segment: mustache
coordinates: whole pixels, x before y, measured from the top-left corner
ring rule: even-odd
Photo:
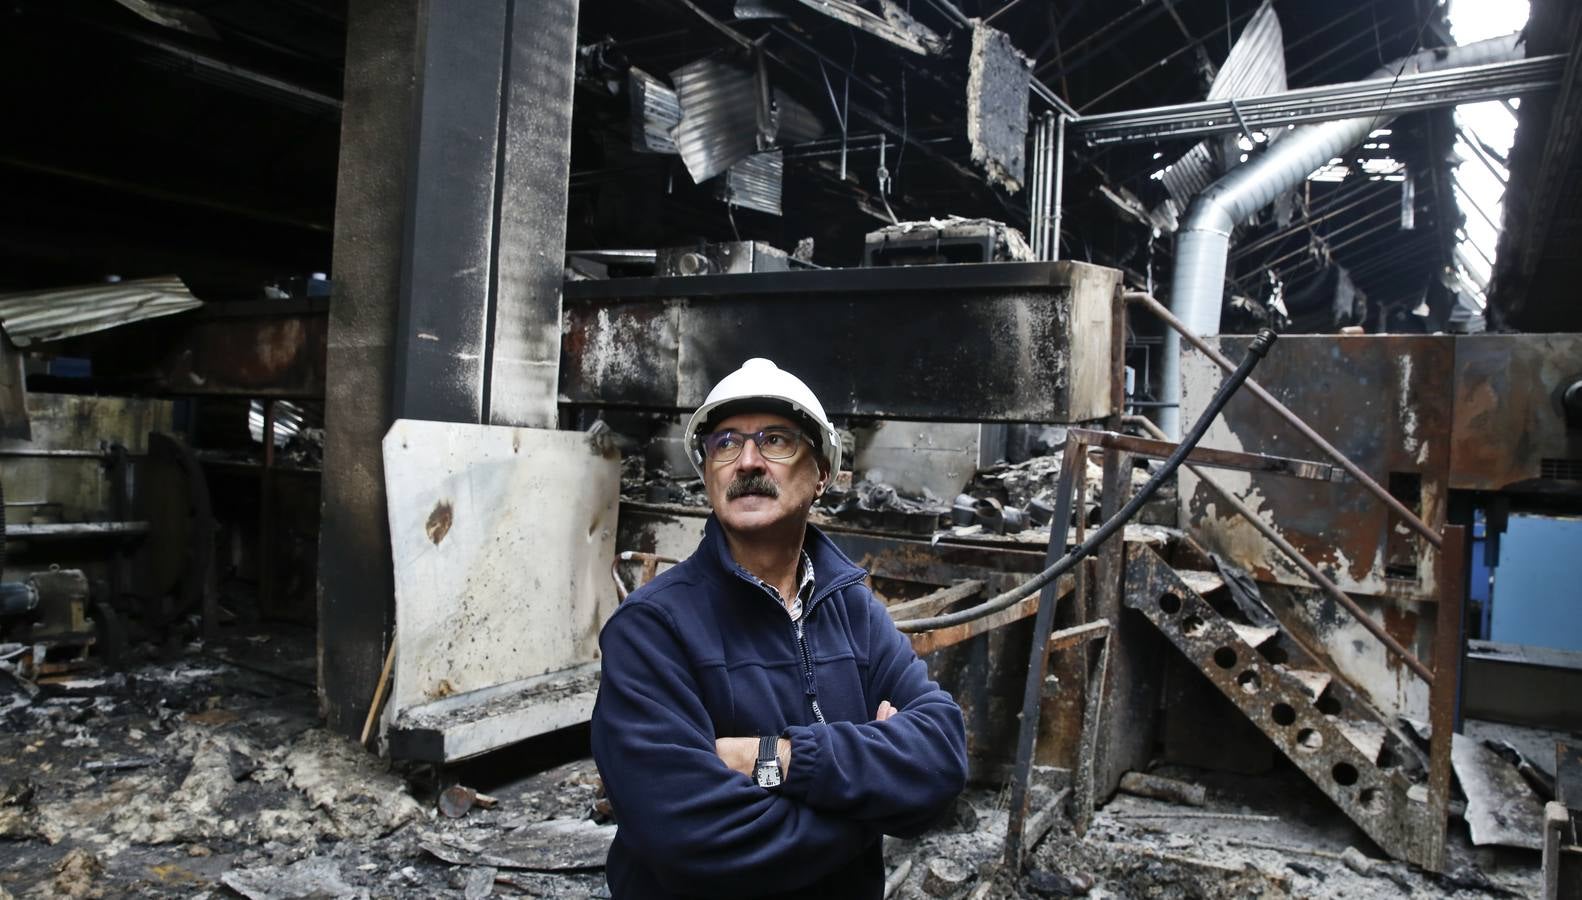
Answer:
[[[763,495],[772,498],[777,498],[779,494],[779,486],[766,475],[760,474],[753,474],[737,477],[727,487],[726,494],[727,500],[733,500],[743,496],[754,495]]]

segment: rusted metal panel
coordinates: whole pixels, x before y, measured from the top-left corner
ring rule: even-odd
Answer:
[[[1265,388],[1382,484],[1388,485],[1433,528],[1444,526],[1451,451],[1452,398],[1447,391],[1454,367],[1455,339],[1449,336],[1293,336],[1282,339],[1276,351],[1259,366],[1258,380]],[[1344,591],[1416,601],[1436,596],[1433,551],[1418,536],[1408,534],[1381,503],[1354,482],[1324,483],[1226,471],[1217,477]],[[1307,587],[1308,579],[1254,528],[1229,509],[1191,472],[1181,473],[1183,520],[1196,538],[1262,580]],[[1311,457],[1312,446],[1253,397],[1237,395],[1208,432],[1203,444],[1223,449]],[[1182,364],[1184,421],[1193,421],[1222,379],[1217,367],[1197,351],[1187,351]],[[1218,345],[1234,359],[1243,354],[1248,338],[1224,337]]]
[[[1455,340],[1454,409],[1449,485],[1454,489],[1487,490],[1554,487],[1559,480],[1574,490],[1582,478],[1582,431],[1568,429],[1559,394],[1582,377],[1582,334],[1501,334],[1460,337]]]
[[[14,438],[26,440],[32,436],[27,411],[23,356],[18,350],[4,335],[0,333],[0,438]]]
[[[315,399],[324,397],[328,327],[327,303],[280,304],[250,303],[212,304],[204,310],[177,320],[140,323],[96,338],[74,350],[93,357],[95,382],[104,386],[169,396],[242,396],[260,398]]]
[[[751,356],[767,356],[805,380],[832,414],[917,419],[1060,422],[1092,421],[1110,414],[1111,329],[1119,272],[1075,262],[858,269],[582,282],[566,286],[561,367],[562,402],[684,411],[700,404],[710,386]]]
[[[1118,534],[1099,548],[1094,616],[1114,623],[1109,659],[1108,687],[1100,696],[1102,714],[1097,725],[1098,752],[1094,760],[1093,791],[1100,801],[1113,795],[1124,772],[1145,768],[1153,754],[1159,725],[1157,713],[1163,680],[1163,645],[1156,632],[1134,612],[1123,608],[1127,587],[1125,579],[1125,544]],[[1109,449],[1105,453],[1105,478],[1100,519],[1109,520],[1132,498],[1132,454]]]

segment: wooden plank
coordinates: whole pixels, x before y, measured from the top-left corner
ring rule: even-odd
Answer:
[[[1102,636],[1108,633],[1111,623],[1106,619],[1100,619],[1090,623],[1054,632],[1050,637],[1049,648],[1052,652],[1067,649]]]
[[[1034,615],[1038,610],[1039,594],[1034,594],[1012,606],[989,615],[955,626],[910,635],[914,652],[921,656],[961,642],[976,636]],[[1062,599],[1073,590],[1074,580],[1068,574],[1057,581],[1058,596]]]
[[[986,584],[980,580],[968,580],[931,593],[922,597],[890,605],[887,609],[893,621],[902,621],[906,619],[928,617],[944,611],[956,603],[982,593]]]

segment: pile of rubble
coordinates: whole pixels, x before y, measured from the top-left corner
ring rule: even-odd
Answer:
[[[433,773],[396,770],[378,756],[319,727],[305,670],[311,670],[312,634],[306,631],[247,636],[207,650],[190,645],[184,662],[138,664],[123,673],[46,679],[33,693],[0,674],[0,898],[159,897],[333,898],[531,896],[557,898],[608,896],[601,867],[614,831],[593,764],[583,753],[531,775],[516,771],[485,794],[462,786],[441,791]],[[1499,897],[1525,894],[1535,876],[1532,866],[1489,858],[1472,867],[1464,842],[1451,876],[1432,876],[1377,857],[1360,833],[1294,772],[1261,779],[1185,770],[1163,774],[1194,781],[1168,801],[1121,795],[1096,814],[1092,828],[1080,839],[1058,824],[1031,854],[1025,872],[1009,874],[1000,863],[1007,815],[1004,791],[970,788],[946,817],[921,838],[885,842],[890,898],[1229,896],[1370,898],[1413,894]]]
[[[312,690],[296,670],[252,664],[260,645],[243,640],[229,663],[189,645],[186,661],[136,665],[124,673],[45,679],[27,686],[0,674],[0,898],[238,896],[253,898],[408,896],[484,897],[496,892],[554,897],[588,897],[604,890],[600,869],[614,827],[594,821],[595,774],[589,761],[540,773],[505,793],[494,810],[471,809],[455,820],[440,813],[428,792],[374,754],[321,728]],[[312,661],[312,634],[303,632],[272,637],[292,659]]]

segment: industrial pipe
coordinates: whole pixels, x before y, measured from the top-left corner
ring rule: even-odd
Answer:
[[[1227,258],[1233,229],[1334,158],[1360,143],[1369,133],[1393,120],[1394,114],[1350,118],[1299,127],[1269,143],[1262,154],[1219,179],[1189,204],[1178,231],[1170,301],[1174,312],[1195,335],[1213,335],[1219,332]],[[1383,66],[1369,78],[1394,78],[1404,74],[1520,60],[1519,33],[1461,46],[1427,50]],[[1160,426],[1174,439],[1180,432],[1180,336],[1167,329],[1162,350]]]

